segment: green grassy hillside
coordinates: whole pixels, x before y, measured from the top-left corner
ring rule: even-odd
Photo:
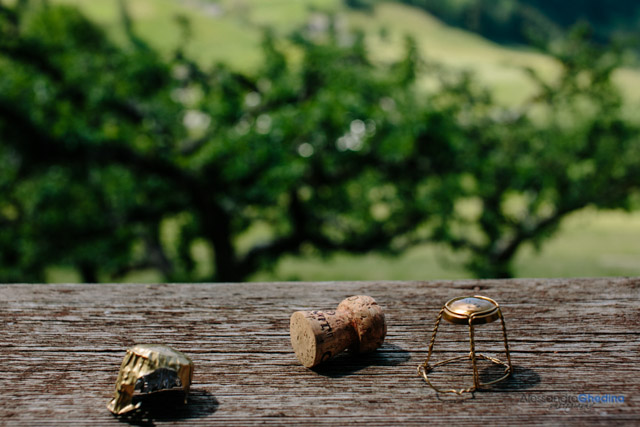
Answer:
[[[382,61],[390,59],[399,54],[405,34],[412,35],[417,41],[424,57],[456,67],[472,70],[483,84],[491,87],[498,100],[508,103],[519,102],[529,94],[532,87],[522,68],[532,67],[544,76],[553,77],[556,64],[548,57],[536,52],[504,47],[471,33],[448,26],[422,10],[396,3],[381,3],[370,13],[353,11],[344,7],[339,0],[322,1],[318,0],[222,0],[218,2],[203,0],[127,0],[127,8],[135,23],[135,30],[154,47],[167,54],[180,45],[182,38],[175,17],[179,15],[188,18],[191,23],[192,38],[185,51],[205,66],[221,60],[235,68],[248,72],[259,62],[260,54],[259,46],[263,28],[273,27],[279,35],[284,35],[304,24],[323,25],[323,14],[330,13],[337,17],[338,23],[366,31],[372,55]],[[59,3],[76,5],[95,21],[104,25],[115,40],[123,40],[119,0],[54,0]],[[632,104],[640,101],[640,71],[624,69],[616,77]]]

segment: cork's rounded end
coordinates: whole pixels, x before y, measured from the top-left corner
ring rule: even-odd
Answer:
[[[291,343],[296,356],[302,365],[308,368],[313,367],[316,363],[317,344],[316,339],[312,325],[305,316],[305,312],[299,311],[291,315],[290,324],[290,331]]]
[[[385,317],[382,309],[373,298],[369,296],[360,295],[350,297],[342,301],[338,307],[337,311],[344,311],[348,312],[353,326],[357,333],[358,337],[358,341],[351,348],[352,351],[363,353],[373,351],[378,348],[383,344],[387,329]]]

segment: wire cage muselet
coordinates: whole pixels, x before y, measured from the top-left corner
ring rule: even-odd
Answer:
[[[454,393],[459,394],[473,392],[504,380],[512,374],[513,370],[508,343],[505,321],[498,303],[490,298],[482,296],[456,297],[446,302],[438,314],[429,345],[427,357],[424,363],[418,366],[418,374],[422,376],[429,386],[440,393]],[[469,338],[469,353],[443,360],[433,364],[430,363],[439,326],[443,318],[452,324],[468,326]],[[473,385],[467,388],[457,389],[452,388],[448,389],[435,386],[429,378],[428,375],[441,366],[465,359],[470,359],[473,375]],[[475,327],[479,325],[493,322],[499,319],[501,323],[506,361],[476,352],[475,337]],[[477,363],[478,359],[484,359],[494,364],[505,368],[503,373],[499,378],[485,382],[481,382]]]

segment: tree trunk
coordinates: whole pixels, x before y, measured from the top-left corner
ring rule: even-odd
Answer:
[[[84,283],[98,283],[97,270],[96,266],[92,263],[86,262],[82,262],[79,266],[81,276]]]

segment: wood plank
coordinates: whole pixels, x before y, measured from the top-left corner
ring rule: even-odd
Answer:
[[[0,425],[119,425],[105,407],[112,394],[118,369],[126,348],[136,343],[154,342],[170,345],[192,357],[196,367],[189,406],[155,416],[152,423],[184,425],[253,425],[257,424],[370,425],[444,423],[513,425],[518,424],[636,424],[640,423],[640,278],[607,278],[603,279],[546,279],[490,281],[268,283],[202,284],[0,285],[0,372]],[[507,324],[512,359],[517,370],[512,378],[490,390],[463,397],[436,394],[416,374],[416,366],[424,360],[433,325],[441,305],[452,297],[477,293],[488,296],[500,302]],[[289,343],[288,324],[291,313],[301,309],[334,309],[343,298],[358,294],[372,295],[385,310],[389,327],[386,342],[378,352],[361,358],[342,356],[315,372],[299,365]],[[436,357],[447,357],[465,350],[465,328],[444,323],[436,341]],[[490,351],[500,349],[498,324],[489,324],[477,329],[477,345]],[[577,400],[580,394],[625,396],[624,403],[583,404]],[[433,378],[463,382],[471,379],[464,367],[455,367],[447,374]]]

